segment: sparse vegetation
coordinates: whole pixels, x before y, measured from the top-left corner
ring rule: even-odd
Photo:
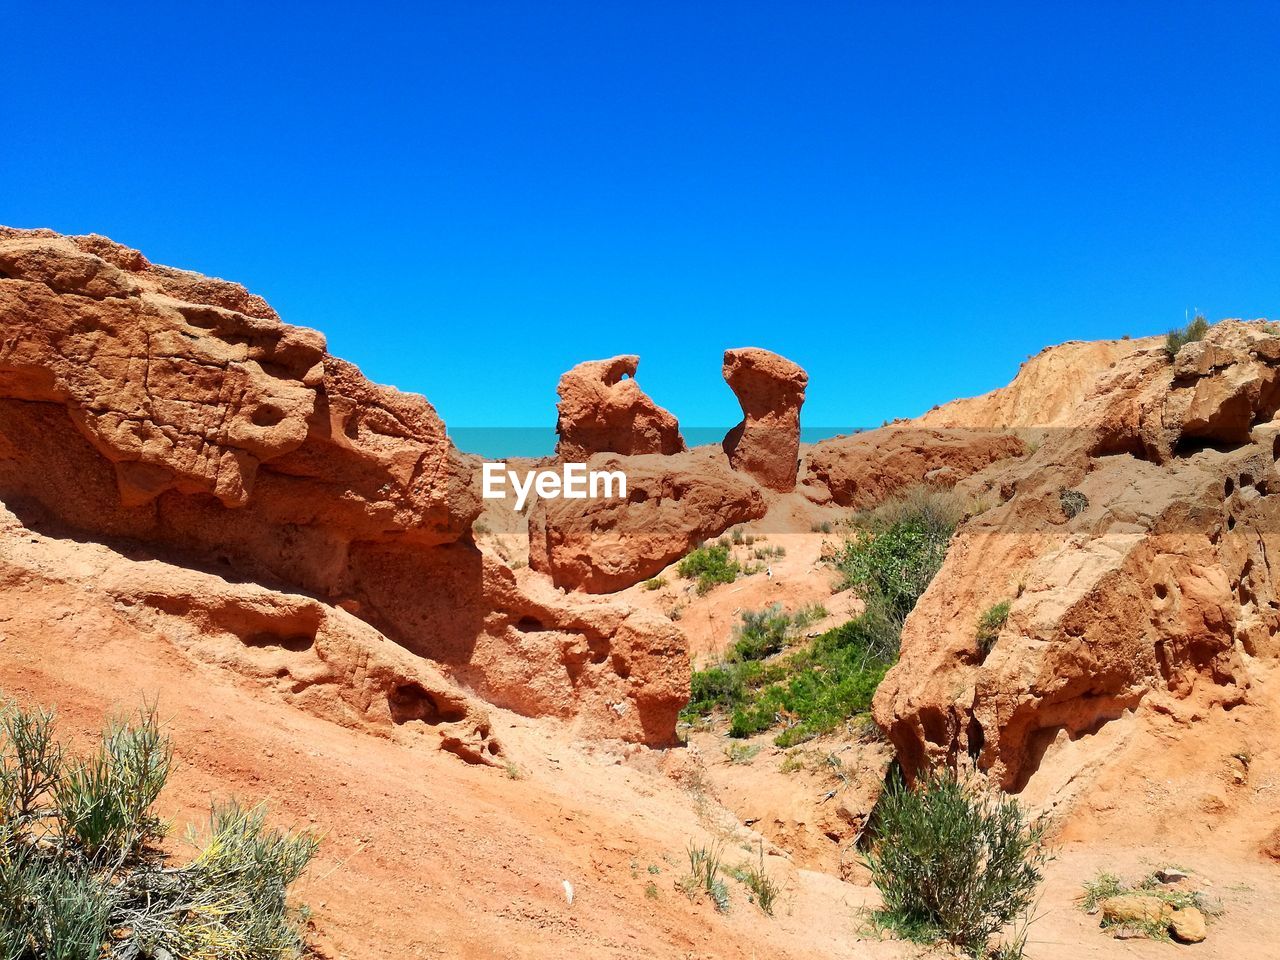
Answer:
[[[742,627],[725,662],[692,675],[691,700],[684,713],[686,721],[720,710],[730,714],[730,736],[745,737],[782,725],[774,743],[785,748],[834,729],[851,720],[862,730],[874,725],[866,715],[875,689],[896,658],[902,623],[942,563],[945,549],[962,513],[953,496],[921,489],[858,518],[858,527],[835,561],[865,602],[865,613],[817,637],[805,648],[782,654],[787,643],[779,641],[778,625],[768,618],[753,626],[744,644]],[[800,631],[793,616],[790,634]]]
[[[1210,326],[1204,315],[1198,314],[1184,327],[1169,331],[1166,337],[1165,350],[1170,360],[1174,360],[1184,345],[1204,339]]]
[[[1065,488],[1060,491],[1059,498],[1061,508],[1064,514],[1068,519],[1072,519],[1085,511],[1089,505],[1089,501],[1085,494],[1077,490]]]
[[[815,522],[811,524],[811,533],[817,533],[830,534],[833,528],[830,521],[824,521],[820,522]]]
[[[149,957],[273,960],[302,956],[306,910],[289,905],[286,893],[314,856],[319,841],[307,834],[281,832],[267,827],[264,808],[245,809],[233,803],[214,805],[204,836],[191,835],[200,852],[187,866],[171,866],[156,846],[167,826],[152,811],[172,767],[172,748],[152,706],[131,720],[112,723],[87,757],[71,757],[55,741],[52,714],[0,703],[0,955],[9,960],[72,960]]]
[[[643,586],[646,591],[655,591],[667,586],[667,580],[660,576],[644,581]]]
[[[1004,600],[993,605],[983,612],[978,621],[976,633],[976,640],[979,652],[981,658],[985,659],[995,645],[1000,631],[1007,621],[1010,610],[1010,601]]]
[[[722,853],[720,845],[714,844],[710,847],[688,847],[689,871],[678,883],[679,887],[692,901],[703,895],[712,901],[718,911],[727,912],[729,908],[729,896],[727,887],[720,873],[722,865]]]
[[[748,889],[748,899],[759,907],[762,912],[769,916],[773,916],[775,904],[780,891],[777,884],[767,873],[764,868],[763,846],[760,846],[758,861],[754,864],[744,864],[731,871],[734,877]]]
[[[727,761],[734,764],[745,764],[750,762],[759,752],[761,748],[759,745],[750,745],[739,743],[729,743],[724,750]]]
[[[916,942],[949,942],[976,956],[987,956],[991,938],[1010,924],[1027,917],[1042,879],[1042,868],[1048,857],[1043,846],[1044,826],[1037,822],[1029,822],[1015,799],[988,791],[947,771],[924,775],[912,790],[900,782],[887,788],[876,809],[877,840],[866,859],[885,906],[875,915],[875,921]],[[1020,956],[1019,946],[1001,951],[1007,956]]]
[[[1083,886],[1083,894],[1078,900],[1081,909],[1090,914],[1097,912],[1104,901],[1113,897],[1133,894],[1155,897],[1175,909],[1195,908],[1208,915],[1213,914],[1200,891],[1183,889],[1162,883],[1155,873],[1149,874],[1135,883],[1130,883],[1107,871],[1100,871],[1092,881],[1086,881]],[[1159,934],[1163,935],[1165,931],[1163,927],[1157,927]]]
[[[677,571],[682,578],[696,580],[698,594],[705,594],[719,584],[733,582],[741,571],[741,566],[737,560],[732,558],[728,541],[714,545],[698,547],[680,561]]]
[[[784,557],[787,554],[785,548],[780,545],[770,545],[772,546],[758,547],[753,550],[753,557],[758,560],[766,560]]]

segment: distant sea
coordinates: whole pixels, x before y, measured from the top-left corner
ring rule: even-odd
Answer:
[[[513,457],[536,458],[553,455],[556,443],[556,432],[552,427],[452,427],[448,432],[455,445],[464,452],[498,460]],[[720,443],[731,427],[682,427],[681,431],[687,445],[691,447]],[[860,427],[801,427],[801,443],[811,443],[837,436],[855,434],[867,428]]]

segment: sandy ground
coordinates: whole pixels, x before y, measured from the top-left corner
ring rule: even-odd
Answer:
[[[799,770],[781,771],[787,755],[762,737],[748,762],[732,762],[717,728],[693,732],[688,747],[659,751],[573,740],[558,723],[494,711],[495,734],[505,746],[510,768],[469,766],[408,724],[389,736],[344,727],[291,707],[265,686],[191,655],[159,633],[145,633],[91,589],[37,580],[0,590],[0,689],[24,701],[55,706],[67,737],[88,737],[111,714],[156,700],[173,736],[179,764],[160,811],[175,822],[170,844],[186,854],[183,824],[202,821],[211,798],[265,799],[276,822],[310,827],[325,834],[321,854],[297,892],[315,911],[313,936],[319,955],[332,958],[452,957],[471,958],[889,958],[947,955],[871,934],[860,912],[878,901],[854,850],[828,835],[846,828],[841,811],[865,812],[864,788],[882,773],[882,748],[833,739],[804,745]],[[1280,867],[1258,854],[1259,841],[1274,824],[1280,781],[1275,716],[1260,707],[1242,707],[1187,725],[1172,718],[1061,748],[1052,758],[1061,782],[1034,783],[1027,799],[1053,811],[1059,830],[1027,956],[1043,960],[1089,957],[1263,957],[1280,955]],[[1193,947],[1111,938],[1076,906],[1082,883],[1105,869],[1133,879],[1169,863],[1186,868],[1220,906],[1206,943]],[[780,602],[789,609],[822,599],[838,622],[851,608],[851,597],[831,597],[831,571],[816,564],[828,536],[770,534],[788,549],[767,578],[761,573],[687,601],[683,622],[700,657],[710,658],[729,641],[738,611]],[[745,888],[730,879],[731,910],[722,916],[705,899],[692,902],[675,886],[686,870],[687,848],[719,843],[730,866],[759,858],[785,891],[773,918],[748,902]],[[633,587],[636,602],[662,607],[671,597]],[[1238,741],[1251,759],[1242,779],[1231,763]],[[823,764],[834,753],[851,776],[842,782]]]

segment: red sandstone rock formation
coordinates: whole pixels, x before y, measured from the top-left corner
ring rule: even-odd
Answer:
[[[991,430],[931,429],[908,425],[886,427],[856,435],[825,440],[815,444],[805,459],[806,473],[802,484],[806,496],[818,504],[831,502],[856,509],[870,508],[914,484],[924,483],[946,488],[1002,459],[1025,455],[1028,444],[1012,434]]]
[[[565,717],[587,735],[666,743],[673,737],[676,715],[687,694],[688,661],[675,626],[644,615],[549,595],[533,598],[505,566],[476,549],[469,530],[480,509],[476,464],[455,450],[427,400],[370,383],[351,365],[328,355],[319,333],[282,324],[266,304],[235,284],[149,264],[140,254],[101,238],[4,229],[0,237],[0,498],[27,529],[91,539],[156,558],[155,577],[164,580],[175,567],[204,570],[315,600],[284,604],[322,632],[350,611],[411,656],[389,656],[379,709],[390,717],[456,715],[472,701],[409,664],[429,659],[447,680],[462,683],[495,704]],[[339,678],[351,673],[332,658],[370,658],[366,632],[345,641],[297,652],[300,658],[331,650],[327,669]],[[273,631],[253,617],[215,615],[248,646]],[[175,608],[158,588],[136,593],[157,610]]]
[[[1009,789],[1021,789],[1038,769],[1071,752],[1073,741],[1151,713],[1189,720],[1251,700],[1258,673],[1280,654],[1279,573],[1273,566],[1280,549],[1280,471],[1277,467],[1280,343],[1269,325],[1223,320],[1171,362],[1157,339],[1107,345],[1108,363],[1058,367],[1074,403],[1044,416],[1018,381],[988,397],[941,408],[923,419],[927,422],[968,419],[972,426],[1000,430],[1052,423],[1041,432],[1042,446],[1025,459],[1000,461],[960,484],[962,490],[1001,503],[962,526],[940,572],[905,625],[900,659],[878,691],[873,711],[909,768],[933,759],[972,760]],[[1010,600],[1009,618],[990,650],[976,642],[977,619],[992,604]],[[1084,510],[1072,516],[1063,509],[1063,489],[1078,491]],[[1052,350],[1023,369],[1053,363]]]
[[[639,361],[638,356],[619,356],[610,359],[580,363],[562,375],[558,386],[559,404],[557,456],[563,461],[582,462],[593,453],[610,452],[625,454],[674,454],[685,449],[676,418],[649,398],[634,379]]]
[[[785,492],[794,488],[798,471],[799,433],[799,414],[808,380],[807,374],[796,364],[778,355],[759,348],[728,349],[724,355],[723,376],[737,397],[744,413],[743,421],[726,435],[723,445],[733,467],[749,474],[766,487]]]
[[[736,524],[764,516],[767,507],[757,485],[731,472],[717,452],[702,451],[671,457],[653,455],[624,458],[600,454],[589,461],[589,470],[625,470],[628,487],[627,499],[561,499],[540,501],[530,513],[530,566],[550,575],[556,585],[592,593],[612,593],[651,577],[708,538],[715,537]]]

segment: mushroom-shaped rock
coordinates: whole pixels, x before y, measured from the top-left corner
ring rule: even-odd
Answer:
[[[809,377],[800,366],[777,354],[758,348],[741,348],[725,351],[722,371],[724,378],[737,397],[744,413],[744,420],[726,435],[723,446],[732,466],[749,474],[766,487],[783,492],[794,489],[797,477],[800,434],[799,415]]]
[[[609,452],[624,454],[674,454],[686,449],[675,416],[655,403],[634,380],[640,358],[633,355],[624,355],[605,360],[589,361],[574,366],[561,377],[557,391],[559,396],[557,432],[559,436],[556,453],[563,461],[581,462],[594,453]]]

